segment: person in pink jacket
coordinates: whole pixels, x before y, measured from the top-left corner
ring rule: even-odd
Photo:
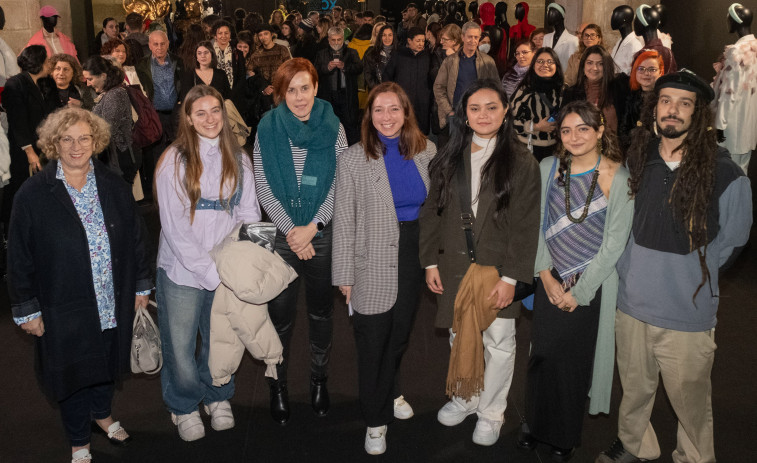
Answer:
[[[41,45],[46,47],[48,58],[56,54],[63,53],[73,56],[78,60],[77,52],[75,46],[69,37],[55,29],[58,19],[60,16],[57,10],[50,5],[41,7],[39,15],[44,27],[34,34],[26,45],[26,47],[33,45]]]

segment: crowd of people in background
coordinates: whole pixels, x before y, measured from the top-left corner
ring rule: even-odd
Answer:
[[[241,223],[260,222],[265,215],[276,227],[274,248],[300,277],[266,305],[283,353],[269,379],[272,419],[283,426],[290,418],[287,369],[300,281],[304,281],[309,326],[311,402],[318,417],[329,413],[328,378],[335,285],[350,304],[358,353],[359,403],[366,424],[365,451],[383,454],[389,422],[414,416],[397,375],[424,281],[439,303],[436,327],[449,329],[451,354],[446,390],[449,400],[438,412],[438,421],[450,427],[477,413],[473,442],[487,447],[498,441],[514,369],[515,325],[524,297],[532,294],[533,329],[526,390],[526,411],[517,442],[524,449],[547,444],[555,461],[568,461],[579,446],[587,396],[590,414],[608,413],[615,357],[623,388],[617,441],[597,458],[599,463],[648,461],[660,455],[649,417],[660,372],[680,424],[675,461],[714,462],[710,381],[720,273],[731,264],[748,239],[752,215],[747,163],[757,141],[757,43],[750,31],[752,11],[736,3],[727,12],[728,25],[740,38],[715,65],[719,72],[712,86],[676,63],[664,25],[664,6],[616,7],[610,21],[622,38],[611,50],[600,26],[590,22],[571,32],[565,27],[566,7],[550,2],[546,12],[547,30],[529,25],[527,2],[515,6],[516,25],[506,23],[507,3],[449,2],[408,3],[398,19],[334,6],[330,11],[287,11],[283,4],[268,17],[239,8],[226,18],[213,14],[177,26],[169,16],[149,23],[137,13],[103,19],[85,54],[57,29],[58,10],[48,5],[39,10],[41,28],[16,58],[0,38],[3,129],[0,133],[3,237],[8,239],[8,273],[14,322],[40,339],[43,387],[59,405],[75,463],[89,462],[90,419],[118,446],[131,438],[110,412],[114,383],[125,370],[133,307],[145,306],[153,288],[138,205],[159,205],[161,230],[155,288],[165,363],[161,375],[163,398],[181,438],[190,442],[206,435],[198,407],[202,403],[215,431],[233,428],[233,379],[219,387],[208,367],[211,310],[217,287],[227,283],[218,272],[214,250]],[[687,364],[684,383],[671,379],[673,367],[657,359],[663,355]],[[692,360],[691,350],[708,351]]]

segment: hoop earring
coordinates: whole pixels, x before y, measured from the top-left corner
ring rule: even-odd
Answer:
[[[466,118],[465,125],[469,127],[470,127],[469,122]]]

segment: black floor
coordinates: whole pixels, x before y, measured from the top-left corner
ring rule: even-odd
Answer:
[[[488,449],[472,443],[471,436],[476,421],[474,416],[452,429],[437,423],[436,412],[445,402],[444,387],[449,351],[447,333],[432,328],[436,305],[428,293],[423,299],[402,368],[403,395],[416,411],[412,419],[391,424],[387,435],[388,451],[382,456],[368,456],[363,449],[365,428],[358,411],[355,346],[346,307],[336,292],[335,329],[329,384],[333,406],[327,418],[316,418],[309,405],[306,319],[302,311],[295,329],[291,360],[290,389],[293,411],[289,425],[282,427],[272,422],[268,412],[268,390],[262,364],[245,356],[236,377],[236,393],[231,403],[236,417],[236,428],[219,433],[212,430],[206,416],[206,438],[192,443],[181,442],[160,397],[160,378],[141,375],[127,379],[116,393],[113,412],[135,439],[125,450],[112,447],[103,436],[93,436],[92,447],[95,462],[361,462],[551,462],[548,449],[540,448],[531,454],[515,447],[516,431],[523,411],[525,375],[531,322],[527,313],[518,322],[518,351],[515,374],[500,440]],[[712,375],[716,456],[721,463],[757,463],[757,373],[757,283],[757,245],[750,244],[736,263],[721,280],[721,300],[716,337],[718,349]],[[14,326],[8,309],[0,319],[0,382],[0,462],[69,462],[69,449],[57,412],[41,393],[34,378],[32,361],[33,339]],[[610,416],[586,417],[582,444],[572,462],[590,462],[614,440],[621,390],[615,379]],[[675,443],[676,419],[661,388],[652,417],[663,453],[658,462],[670,462]],[[157,240],[157,214],[147,207],[143,211]],[[8,308],[7,293],[2,284],[0,304]]]

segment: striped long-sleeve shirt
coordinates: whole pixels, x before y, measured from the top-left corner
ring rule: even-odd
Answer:
[[[274,195],[266,178],[262,163],[259,141],[256,134],[253,154],[255,182],[258,198],[261,205],[277,228],[281,232],[285,235],[295,226],[280,202]],[[334,198],[335,178],[331,186],[327,197],[318,210],[312,221],[327,224],[331,221],[334,208]],[[301,184],[301,178],[307,156],[307,150],[293,145],[290,139],[289,144],[291,149],[297,181]],[[344,127],[340,124],[335,148],[337,160],[341,154],[348,146]]]

